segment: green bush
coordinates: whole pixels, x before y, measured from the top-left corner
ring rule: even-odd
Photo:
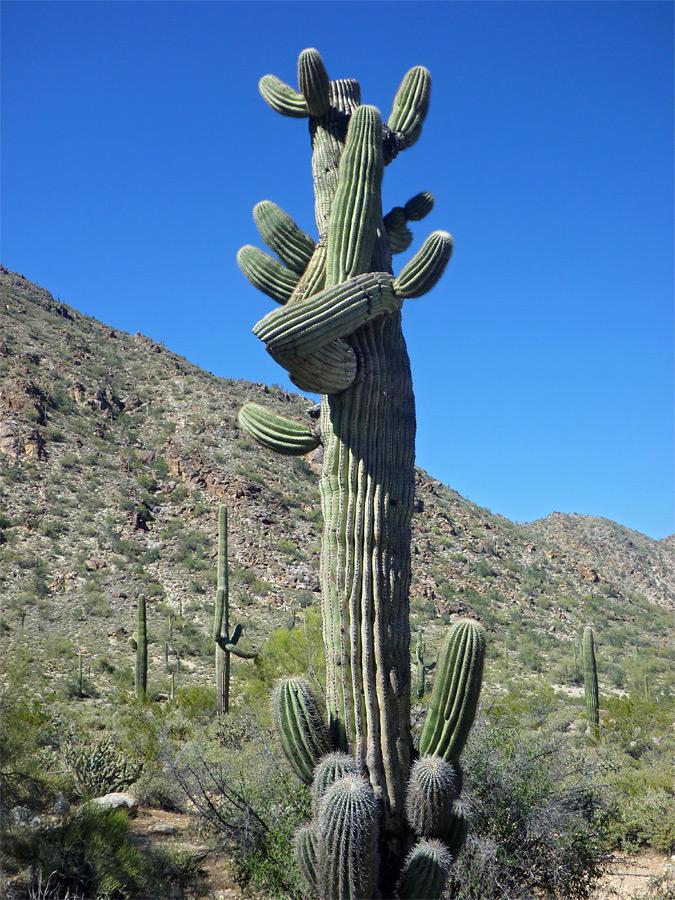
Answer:
[[[590,772],[586,758],[575,752],[564,734],[529,730],[524,720],[518,730],[512,724],[479,714],[462,758],[465,775],[464,797],[470,820],[470,832],[464,849],[454,864],[449,896],[461,900],[512,900],[525,897],[586,899],[590,897],[606,856],[610,810],[597,773]]]

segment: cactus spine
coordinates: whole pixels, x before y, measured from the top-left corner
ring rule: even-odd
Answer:
[[[253,659],[258,654],[236,647],[244,627],[237,624],[231,636],[229,630],[229,589],[227,555],[227,506],[223,504],[219,507],[218,534],[217,582],[214,622],[216,693],[217,697],[217,715],[221,716],[229,713],[230,659],[231,653],[242,659]]]
[[[315,777],[315,796],[321,796],[319,818],[311,827],[316,837],[316,863],[311,862],[310,837],[295,846],[307,879],[323,898],[392,897],[414,836],[406,818],[406,792],[411,762],[410,702],[411,684],[409,610],[411,521],[414,493],[415,411],[409,360],[400,324],[403,299],[422,296],[436,285],[450,259],[453,239],[445,232],[434,232],[396,278],[391,267],[392,254],[409,246],[412,236],[407,224],[428,214],[434,201],[430,194],[419,194],[382,219],[381,189],[384,167],[419,138],[429,104],[431,84],[429,72],[419,65],[404,75],[386,125],[375,107],[362,106],[359,83],[350,79],[330,81],[319,53],[312,48],[301,53],[298,68],[299,92],[268,74],[260,81],[260,93],[273,110],[289,117],[309,119],[318,239],[314,245],[287,216],[265,201],[254,214],[262,236],[281,262],[249,247],[240,253],[240,264],[251,281],[281,304],[254,326],[254,332],[299,388],[322,394],[319,434],[324,453],[320,483],[323,519],[321,577],[327,718],[331,741],[327,749],[350,755],[357,774],[340,774],[328,788],[318,781],[326,775],[315,740],[320,729],[316,715],[305,715],[303,694],[293,679],[283,680],[275,695],[275,716],[282,745],[298,775],[306,782]],[[474,717],[480,686],[485,638],[476,623],[465,629],[468,649],[437,673],[438,701],[426,754],[444,756],[443,764],[458,757]],[[308,430],[248,408],[240,416],[241,424],[266,447],[283,453],[293,444],[304,453]],[[443,868],[446,851],[435,847],[422,853],[425,867],[432,858]],[[444,703],[452,699],[450,724],[446,722]]]
[[[589,721],[593,729],[597,729],[599,725],[599,696],[596,661],[595,656],[593,630],[588,625],[584,630],[582,644],[582,651],[584,675],[584,683],[586,706]]]
[[[148,646],[146,612],[146,601],[144,595],[139,595],[138,600],[138,620],[137,629],[135,637],[136,651],[135,672],[135,697],[140,698],[145,696],[147,689],[147,650]]]

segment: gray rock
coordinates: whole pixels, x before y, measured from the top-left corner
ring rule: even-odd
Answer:
[[[117,809],[126,809],[132,817],[138,813],[139,805],[138,800],[131,794],[124,792],[114,792],[91,800],[90,804],[95,807],[102,810]]]

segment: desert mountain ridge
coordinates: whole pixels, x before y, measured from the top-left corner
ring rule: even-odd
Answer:
[[[143,592],[151,601],[157,626],[171,613],[192,624],[182,650],[188,665],[200,672],[212,650],[209,618],[212,614],[218,504],[228,504],[230,525],[231,606],[250,643],[260,647],[270,631],[319,606],[318,557],[321,523],[317,478],[321,458],[317,451],[305,458],[280,458],[255,445],[238,427],[237,411],[244,402],[255,400],[308,422],[313,400],[269,386],[214,377],[146,336],[121,332],[73,309],[25,278],[2,267],[0,281],[0,643],[31,634],[70,655],[82,652],[108,659],[113,667],[128,654],[126,638],[134,629],[135,596]],[[655,673],[668,664],[675,626],[675,535],[658,541],[602,518],[555,512],[544,519],[518,525],[470,502],[417,468],[413,538],[412,631],[422,631],[433,649],[444,626],[458,613],[478,616],[491,632],[493,647],[518,652],[524,668],[562,678],[571,664],[573,646],[585,624],[594,625],[602,658],[603,643],[613,648],[604,665],[618,690],[630,680],[630,666],[622,660],[637,648],[664,656]]]

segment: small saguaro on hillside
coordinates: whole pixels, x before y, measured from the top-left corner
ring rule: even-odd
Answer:
[[[425,191],[382,216],[381,189],[384,168],[419,139],[429,105],[431,80],[427,69],[417,65],[404,76],[386,124],[374,106],[361,105],[359,83],[351,79],[330,80],[319,52],[311,48],[299,54],[297,91],[270,74],[263,77],[259,88],[267,104],[284,116],[309,119],[318,241],[303,232],[286,213],[269,200],[255,206],[254,217],[262,238],[278,259],[251,245],[241,249],[237,259],[246,277],[280,305],[258,322],[253,331],[300,389],[322,394],[319,428],[291,420],[250,402],[238,417],[243,428],[264,446],[282,454],[303,455],[322,444],[324,454],[320,483],[324,524],[321,557],[323,633],[326,661],[326,719],[304,680],[286,677],[277,687],[273,707],[282,745],[299,778],[313,785],[314,817],[296,836],[296,856],[310,895],[326,898],[440,897],[447,881],[450,864],[466,833],[466,816],[454,806],[462,783],[458,760],[473,721],[482,679],[485,634],[479,624],[465,619],[453,626],[439,664],[419,757],[413,748],[410,724],[411,673],[409,611],[411,521],[414,493],[415,412],[410,366],[401,327],[401,304],[430,292],[441,277],[452,253],[452,237],[444,231],[433,232],[397,276],[393,274],[392,255],[408,248],[414,238],[408,225],[429,214],[434,198]]]

